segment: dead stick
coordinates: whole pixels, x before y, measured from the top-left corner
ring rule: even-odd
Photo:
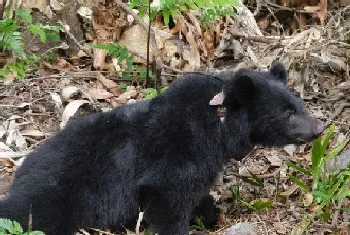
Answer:
[[[86,48],[80,44],[72,33],[67,30],[64,24],[64,23],[59,20],[58,23],[62,26],[63,30],[76,45],[89,56],[92,58],[93,58],[93,54]]]

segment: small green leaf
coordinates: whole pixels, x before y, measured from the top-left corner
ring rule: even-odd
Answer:
[[[170,12],[167,10],[163,10],[164,23],[167,27],[169,25],[170,19]]]
[[[305,184],[300,180],[291,174],[288,174],[289,178],[291,179],[293,183],[297,185],[299,188],[305,192],[310,192],[310,190],[306,184]]]
[[[307,175],[310,175],[311,177],[312,173],[310,171],[310,170],[304,168],[290,161],[287,162],[287,166],[288,166],[298,171]]]
[[[32,17],[30,13],[30,12],[27,11],[23,9],[16,9],[15,12],[18,17],[23,21],[26,23],[31,24],[32,22]]]
[[[314,217],[320,219],[324,221],[329,221],[331,219],[331,215],[330,212],[323,212],[318,214]]]
[[[165,92],[168,88],[168,86],[166,86],[162,88],[161,87],[160,92],[161,94]]]
[[[254,200],[249,203],[252,209],[257,210],[257,211],[265,209],[272,206],[272,200]]]
[[[349,141],[350,140],[344,140],[340,145],[331,151],[331,152],[326,155],[326,160],[329,160],[336,156],[345,148]]]
[[[44,235],[46,234],[40,231],[32,231],[28,233],[30,234],[28,235]]]
[[[35,24],[31,24],[29,25],[28,26],[28,27],[31,33],[32,32],[34,34],[39,35],[40,37],[41,42],[46,43],[47,37],[46,39],[46,35],[43,29],[39,28],[41,27]]]
[[[155,98],[158,94],[156,89],[152,88],[146,88],[148,89],[143,89],[142,93],[143,92],[146,96],[145,97],[145,99],[151,99]]]
[[[321,154],[324,155],[327,149],[330,142],[330,140],[332,136],[335,129],[335,125],[333,124],[331,124],[327,133],[325,137],[322,142],[322,145]]]
[[[59,41],[61,40],[59,35],[56,33],[46,33],[47,40],[52,41],[60,42]]]

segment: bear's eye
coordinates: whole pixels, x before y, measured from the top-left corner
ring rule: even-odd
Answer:
[[[294,108],[290,107],[289,107],[285,109],[284,114],[285,116],[289,118],[290,117],[295,114],[296,110]]]

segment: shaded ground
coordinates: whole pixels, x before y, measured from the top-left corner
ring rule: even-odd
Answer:
[[[266,149],[257,148],[241,162],[231,161],[218,181],[213,190],[214,197],[218,198],[218,206],[222,209],[221,224],[217,234],[232,224],[239,222],[249,222],[256,225],[260,234],[290,234],[295,227],[301,220],[301,214],[310,212],[302,204],[302,197],[298,189],[294,187],[286,175],[287,168],[283,160],[290,159],[301,163],[305,165],[309,164],[309,157],[310,145],[298,147],[290,146],[284,150]],[[20,131],[15,138],[19,136],[25,140],[25,145],[12,144],[8,149],[1,148],[0,163],[2,167],[0,182],[1,193],[5,192],[10,184],[15,164],[20,162],[28,151],[33,149],[43,140],[53,134],[59,129],[62,118],[62,110],[53,99],[53,94],[57,94],[62,98],[62,91],[72,86],[77,87],[82,91],[75,94],[72,99],[80,99],[88,96],[83,92],[90,87],[97,86],[95,79],[69,78],[47,78],[43,79],[34,79],[22,80],[3,87],[1,101],[1,119],[2,125],[5,130],[9,119],[13,119]],[[310,228],[310,233],[317,234],[332,234],[336,231],[341,231],[336,234],[346,234],[349,229],[349,213],[340,213],[329,222],[317,222]],[[344,100],[340,100],[323,97],[311,99],[308,103],[309,109],[324,118],[334,113],[334,107],[346,106]],[[245,201],[249,201],[261,198],[269,198],[274,200],[273,207],[259,212],[254,212],[235,200],[231,189],[233,185],[240,188]],[[87,113],[99,111],[104,108],[112,108],[111,104],[105,100],[91,99],[89,104],[85,104],[80,107],[74,118]],[[337,116],[336,122],[340,128],[337,134],[338,142],[343,139],[345,132],[349,130],[348,126],[347,109],[344,109],[342,113]],[[263,180],[263,189],[241,181],[235,176],[250,176],[250,171]],[[342,82],[342,78],[334,78],[334,85],[327,87],[327,93],[339,93],[336,85]],[[310,91],[305,95],[314,96]],[[142,95],[138,95],[136,99],[140,99]],[[13,150],[13,152],[5,152],[7,150]],[[67,104],[63,101],[63,106]]]

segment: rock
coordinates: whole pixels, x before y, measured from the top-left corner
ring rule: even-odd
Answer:
[[[346,149],[339,155],[334,157],[330,160],[327,162],[326,169],[327,174],[333,174],[338,172],[341,170],[346,168],[350,163],[350,149]]]
[[[225,231],[224,235],[257,235],[257,233],[254,225],[247,223],[239,223],[232,226]]]

